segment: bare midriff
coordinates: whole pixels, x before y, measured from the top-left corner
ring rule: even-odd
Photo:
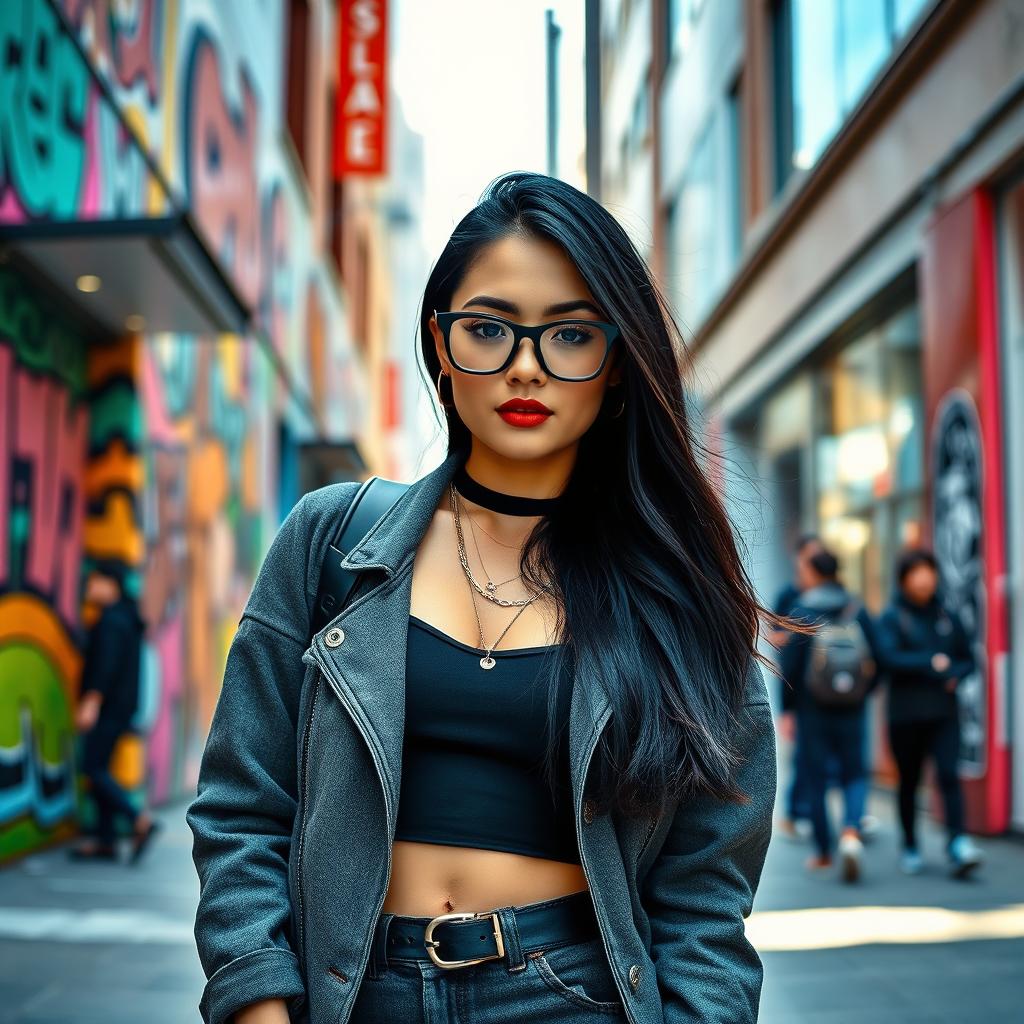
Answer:
[[[483,911],[510,905],[516,906],[553,898],[589,888],[581,865],[495,850],[398,840],[393,844],[391,879],[382,912],[413,916],[432,916],[459,911]]]

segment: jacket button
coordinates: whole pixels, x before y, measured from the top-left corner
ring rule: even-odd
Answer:
[[[329,630],[325,635],[325,642],[328,647],[333,648],[340,646],[344,639],[345,635],[342,629],[336,627]]]
[[[582,809],[584,822],[588,824],[592,823],[594,816],[594,804],[589,798],[583,801]]]
[[[634,964],[630,968],[628,974],[629,982],[633,990],[636,991],[640,983],[641,977],[641,970],[639,966]]]

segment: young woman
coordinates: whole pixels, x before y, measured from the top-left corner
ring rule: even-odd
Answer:
[[[414,483],[340,563],[360,577],[345,610],[310,639],[310,616],[326,541],[359,484],[334,485],[308,494],[287,518],[260,571],[233,644],[188,818],[202,888],[194,932],[208,982],[199,1007],[206,1023],[457,1021],[496,1024],[521,1021],[746,1022],[756,1019],[763,970],[744,932],[768,843],[776,783],[773,722],[755,644],[760,618],[781,622],[756,601],[716,486],[706,477],[683,399],[681,347],[649,271],[617,221],[590,197],[554,178],[513,172],[499,179],[456,229],[431,273],[422,302],[421,351],[447,420],[449,452],[442,465]]]
[[[944,804],[948,855],[953,875],[963,878],[977,868],[983,856],[964,829],[963,801],[958,771],[960,722],[957,688],[976,668],[971,643],[960,617],[944,605],[939,595],[938,563],[931,550],[914,547],[901,553],[896,569],[898,589],[895,598],[878,621],[882,660],[889,676],[888,723],[890,745],[899,775],[898,803],[903,836],[901,867],[906,874],[920,874],[924,865],[916,834],[916,799],[925,760],[932,758]]]

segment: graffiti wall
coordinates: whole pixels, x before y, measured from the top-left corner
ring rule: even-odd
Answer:
[[[147,337],[141,354],[140,397],[145,413],[145,478],[143,526],[147,573],[141,608],[149,626],[145,678],[149,786],[152,797],[159,801],[194,788],[200,756],[229,645],[263,550],[262,501],[268,482],[261,452],[266,431],[265,398],[270,377],[257,348],[244,340],[227,335],[213,341],[182,344],[178,335]]]
[[[5,0],[0,6],[0,223],[22,223],[46,220],[75,221],[162,215],[170,207],[167,194],[148,166],[145,155],[115,107],[105,98],[73,39],[66,33],[56,10],[45,0]]]
[[[0,221],[24,235],[41,226],[139,220],[187,210],[198,239],[251,313],[252,332],[241,337],[167,332],[87,341],[0,264],[0,718],[0,858],[24,852],[76,829],[74,712],[83,632],[82,581],[94,557],[121,560],[147,623],[140,706],[131,732],[119,743],[112,772],[142,800],[158,802],[191,794],[230,639],[280,512],[278,440],[352,436],[365,406],[350,394],[362,378],[345,329],[336,268],[322,255],[321,178],[307,174],[284,143],[282,94],[286,4],[280,0],[4,0],[0,5]],[[318,75],[331,66],[328,32],[316,32]]]
[[[81,509],[89,428],[85,344],[18,276],[0,268],[0,654],[0,859],[66,834],[75,824],[76,795],[73,715],[80,665],[79,587],[83,540]]]

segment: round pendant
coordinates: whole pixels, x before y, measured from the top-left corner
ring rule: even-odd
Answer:
[[[496,586],[497,586],[494,582],[489,580],[486,585],[486,589],[493,594],[496,590]]]
[[[492,669],[496,663],[495,659],[488,654],[480,659],[480,664],[483,669]]]

